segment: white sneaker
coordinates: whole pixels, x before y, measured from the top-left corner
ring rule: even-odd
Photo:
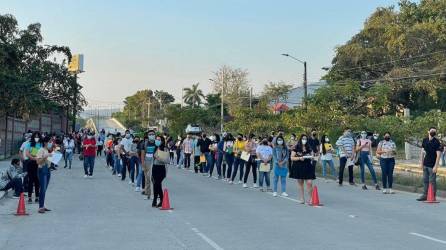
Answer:
[[[120,174],[116,175],[119,177],[122,177],[122,175]]]
[[[249,186],[246,184],[247,183],[243,184],[243,188],[247,188]]]
[[[273,192],[273,196],[276,197],[277,196],[277,192]]]
[[[132,185],[132,182],[130,180],[128,184],[131,185]]]
[[[84,178],[88,178],[88,175],[84,175]]]
[[[284,191],[281,195],[281,196],[286,197],[288,197],[288,194],[285,192]]]
[[[229,181],[229,184],[233,184],[233,181]]]
[[[135,192],[140,192],[141,190],[141,188],[140,187],[136,187],[135,190]]]
[[[392,189],[388,189],[388,194],[395,194],[395,193]]]
[[[238,184],[242,184],[242,181],[238,181]]]
[[[388,193],[387,189],[384,189],[382,190],[383,194],[387,194]]]
[[[258,188],[258,184],[254,183],[256,184],[253,184],[253,188]]]
[[[89,175],[88,178],[90,178],[90,179],[94,177],[91,175]]]

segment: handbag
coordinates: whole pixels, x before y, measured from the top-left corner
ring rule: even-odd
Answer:
[[[250,157],[250,154],[247,152],[243,151],[241,154],[241,157],[240,157],[243,161],[248,162]]]
[[[200,155],[200,163],[205,163],[206,161],[205,155]]]
[[[270,165],[269,163],[265,163],[261,162],[260,164],[259,171],[264,172],[269,172],[270,170]]]
[[[158,149],[156,152],[157,160],[164,163],[169,163],[170,159],[169,152],[160,150]]]

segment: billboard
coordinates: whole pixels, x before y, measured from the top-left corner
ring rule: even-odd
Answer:
[[[79,73],[84,71],[83,66],[84,59],[84,55],[82,54],[75,54],[77,55],[73,55],[70,62],[68,66],[68,71],[72,72],[73,73]]]

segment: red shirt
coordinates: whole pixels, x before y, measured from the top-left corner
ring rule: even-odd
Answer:
[[[96,156],[96,140],[94,138],[90,139],[86,138],[85,140],[84,138],[83,145],[84,145],[83,152],[84,156]],[[85,146],[87,145],[91,145],[93,146],[85,147]]]

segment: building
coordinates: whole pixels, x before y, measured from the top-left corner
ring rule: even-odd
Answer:
[[[299,86],[292,89],[289,93],[287,98],[280,101],[284,104],[290,108],[295,108],[293,107],[299,106],[303,104],[304,94],[304,88],[303,86]],[[320,87],[325,85],[328,83],[324,80],[318,82],[308,83],[307,88],[307,92],[308,96],[314,94],[316,90],[320,88]]]

